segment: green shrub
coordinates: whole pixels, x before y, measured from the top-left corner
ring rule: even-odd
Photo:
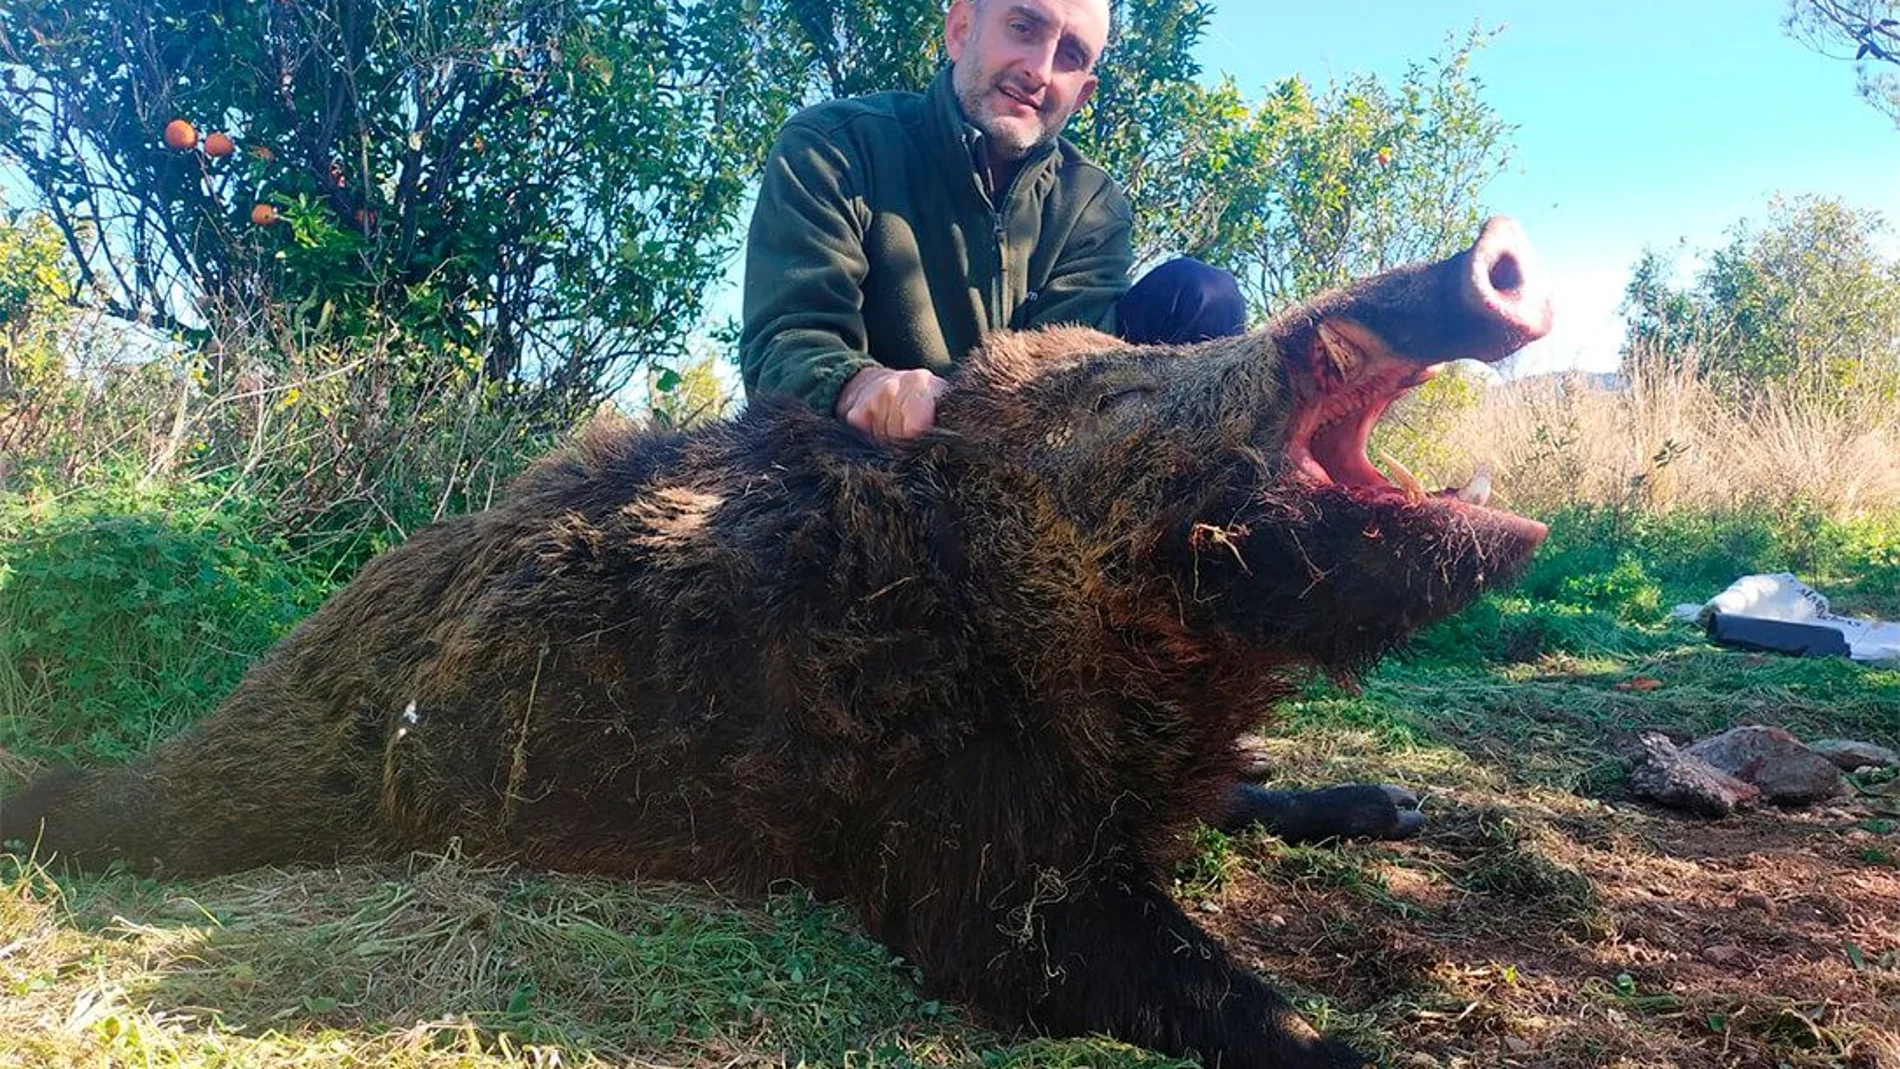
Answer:
[[[38,759],[126,758],[208,711],[241,677],[252,659],[319,601],[325,589],[286,556],[282,543],[258,539],[243,509],[184,488],[149,494],[97,491],[64,499],[35,501],[18,495],[0,496],[0,747]]]

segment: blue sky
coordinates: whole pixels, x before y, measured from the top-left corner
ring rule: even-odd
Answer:
[[[1707,249],[1721,244],[1737,221],[1763,219],[1772,194],[1827,194],[1882,213],[1900,230],[1900,133],[1891,120],[1855,95],[1852,65],[1816,54],[1782,32],[1786,0],[1606,0],[1585,4],[1500,0],[1433,5],[1395,0],[1308,4],[1246,0],[1219,0],[1200,57],[1207,73],[1230,72],[1249,96],[1296,72],[1314,82],[1370,71],[1390,80],[1439,51],[1446,36],[1477,24],[1504,30],[1474,57],[1473,71],[1485,84],[1484,98],[1504,120],[1518,127],[1513,165],[1487,190],[1486,207],[1522,221],[1559,293],[1559,329],[1515,361],[1518,374],[1569,366],[1614,367],[1621,327],[1615,311],[1631,267],[1645,247]]]

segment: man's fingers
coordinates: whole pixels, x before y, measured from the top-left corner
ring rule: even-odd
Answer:
[[[928,389],[913,389],[905,393],[899,413],[899,435],[911,439],[930,429],[937,412],[937,401]]]
[[[875,432],[880,441],[888,442],[898,437],[901,430],[901,414],[902,392],[901,383],[893,380],[880,389],[875,400],[878,408],[878,417]]]
[[[882,443],[917,437],[933,427],[937,398],[948,388],[947,381],[927,371],[888,372],[882,369],[867,369],[848,384],[838,403],[845,423]],[[861,381],[872,375],[872,381]]]

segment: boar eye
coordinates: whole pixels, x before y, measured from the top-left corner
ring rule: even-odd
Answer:
[[[1098,415],[1111,413],[1128,408],[1148,398],[1153,392],[1152,387],[1143,385],[1123,388],[1109,391],[1098,397],[1095,403],[1095,410]]]

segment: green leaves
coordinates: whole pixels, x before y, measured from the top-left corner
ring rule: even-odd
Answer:
[[[204,320],[218,333],[273,305],[304,343],[388,334],[407,340],[403,356],[423,374],[439,354],[478,350],[489,380],[517,385],[516,403],[575,413],[612,391],[651,355],[677,352],[735,244],[745,184],[804,85],[803,65],[757,0],[423,0],[413,3],[301,0],[183,9],[154,0],[91,0],[83,3],[29,4],[3,33],[26,81],[7,101],[13,150],[43,201],[100,238],[80,251],[82,271],[111,311],[173,328]],[[197,127],[199,148],[167,149],[158,132],[177,118]],[[211,158],[201,148],[211,132],[227,132],[239,143],[236,155]],[[256,204],[275,205],[281,218],[253,220]]]
[[[248,516],[212,507],[209,493],[175,492],[154,497],[129,489],[79,491],[56,503],[33,504],[18,495],[0,495],[0,728],[0,746],[45,756],[124,757],[209,710],[242,675],[253,656],[291,626],[325,591],[314,576],[300,573],[277,544],[259,544]]]
[[[1854,64],[1859,96],[1895,120],[1896,128],[1900,128],[1900,0],[1792,0],[1784,24],[1791,35],[1819,53],[1849,60]]]
[[[1445,54],[1410,68],[1395,86],[1367,75],[1319,88],[1292,74],[1251,102],[1229,78],[1205,87],[1191,56],[1212,6],[1202,0],[1125,0],[1120,33],[1103,61],[1101,90],[1072,130],[1075,139],[1126,186],[1137,216],[1137,246],[1144,261],[1189,254],[1235,271],[1257,315],[1265,316],[1339,283],[1412,260],[1443,257],[1469,242],[1481,217],[1480,195],[1509,158],[1510,130],[1482,99],[1482,83],[1470,73],[1470,58],[1487,37],[1476,30],[1447,44]]]
[[[1769,387],[1798,390],[1811,396],[1843,396],[1862,390],[1891,395],[1900,390],[1900,260],[1881,251],[1888,224],[1877,212],[1857,210],[1834,198],[1804,197],[1771,201],[1765,225],[1737,224],[1728,245],[1713,252],[1694,281],[1685,287],[1673,282],[1671,263],[1652,249],[1635,265],[1623,305],[1631,320],[1625,343],[1625,364],[1659,362],[1666,367],[1688,367],[1730,389],[1746,393]]]

